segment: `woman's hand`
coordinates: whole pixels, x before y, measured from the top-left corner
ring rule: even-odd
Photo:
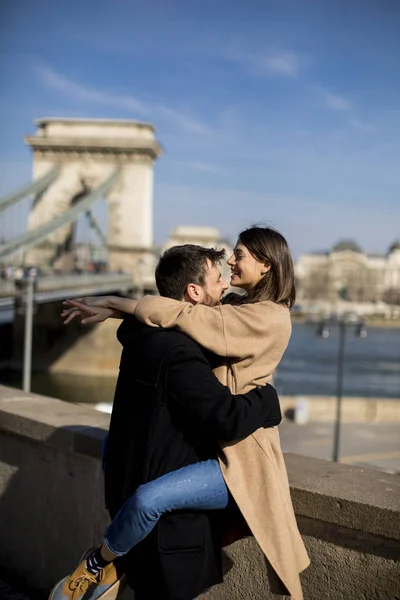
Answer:
[[[107,308],[114,308],[113,304],[114,296],[98,296],[94,297],[88,297],[76,298],[72,301],[73,300],[67,300],[62,303],[68,306],[72,302],[77,302],[89,306],[93,306]]]
[[[116,296],[98,296],[94,297],[87,297],[64,301],[63,304],[66,307],[60,315],[65,319],[64,324],[68,324],[75,316],[80,316],[82,324],[101,322],[111,317],[120,319],[124,319],[124,314],[134,314],[138,301],[130,298],[123,298]]]
[[[61,317],[65,319],[64,322],[65,325],[72,321],[76,317],[81,317],[81,323],[86,324],[102,322],[111,317],[121,318],[119,311],[114,310],[114,309],[102,306],[91,306],[77,300],[69,300],[62,303],[70,308],[65,308],[61,314]]]

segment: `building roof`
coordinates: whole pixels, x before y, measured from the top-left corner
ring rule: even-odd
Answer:
[[[400,250],[400,240],[397,240],[389,247],[388,254],[397,250]]]
[[[359,247],[357,243],[352,240],[342,240],[333,246],[332,251],[333,252],[350,251],[358,253],[363,253],[360,247]]]
[[[213,240],[216,240],[220,238],[220,233],[218,229],[213,227],[201,226],[185,226],[181,225],[174,228],[171,235],[173,237],[183,237],[188,238],[192,237],[197,238],[201,238]]]
[[[152,123],[139,121],[135,120],[94,118],[79,118],[59,117],[61,118],[53,117],[45,117],[43,118],[35,119],[34,123],[40,128],[52,123],[75,124],[84,125],[113,126],[128,127],[126,126],[143,127],[148,128],[155,131],[155,127]]]

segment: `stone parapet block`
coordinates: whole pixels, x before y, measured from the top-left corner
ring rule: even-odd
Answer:
[[[103,440],[107,433],[109,425],[109,415],[78,405],[72,404],[56,399],[35,394],[26,393],[21,390],[0,385],[0,429],[11,434],[22,436],[58,449],[101,459]]]
[[[339,464],[329,461],[300,456],[296,454],[286,453],[285,457],[291,489],[292,499],[296,515],[314,519],[400,541],[400,480],[399,476],[353,466]]]

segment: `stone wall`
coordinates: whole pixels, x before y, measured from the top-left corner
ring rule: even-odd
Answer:
[[[0,566],[26,580],[34,587],[48,590],[56,580],[71,571],[83,550],[99,542],[108,520],[103,507],[102,478],[100,461],[101,445],[108,426],[108,416],[90,409],[0,386],[0,540]],[[300,529],[311,558],[311,565],[302,575],[305,600],[393,600],[400,598],[400,477],[393,475],[287,454],[286,458],[293,501]],[[266,600],[274,598],[268,591],[264,560],[252,537],[230,545],[225,554],[226,575],[225,582],[202,595],[203,600]]]

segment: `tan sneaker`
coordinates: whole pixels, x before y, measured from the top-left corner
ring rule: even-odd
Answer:
[[[125,586],[125,575],[119,576],[115,567],[114,563],[110,563],[96,575],[89,573],[86,568],[86,559],[83,559],[71,575],[64,578],[55,585],[49,597],[49,600],[85,600],[85,598],[92,600],[114,600]]]

